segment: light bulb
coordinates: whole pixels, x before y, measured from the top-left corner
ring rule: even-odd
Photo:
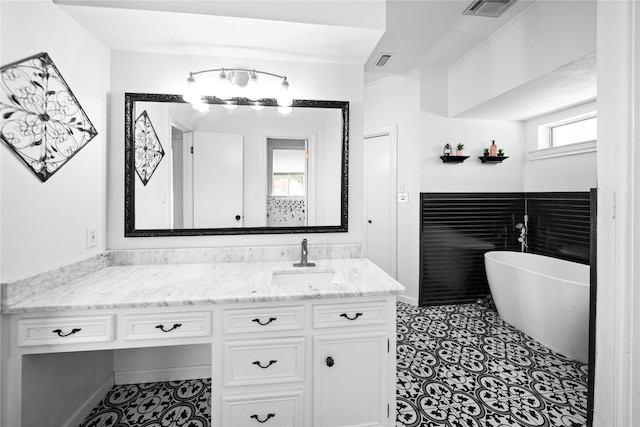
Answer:
[[[280,85],[280,88],[277,100],[278,105],[283,107],[287,107],[291,106],[293,101],[291,96],[289,93],[289,84],[286,77],[284,77]]]
[[[184,91],[183,98],[186,102],[193,104],[200,103],[201,101],[201,95],[199,92],[198,84],[192,74],[190,74],[186,82],[186,86]]]
[[[255,101],[259,99],[259,90],[258,77],[254,69],[253,71],[250,72],[249,77],[246,88],[246,97],[251,100]]]
[[[217,89],[215,95],[222,100],[226,100],[232,97],[232,85],[228,78],[228,75],[223,68],[219,75]]]

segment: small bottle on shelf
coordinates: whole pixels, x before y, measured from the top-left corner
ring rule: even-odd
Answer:
[[[495,140],[492,140],[492,143],[490,147],[490,153],[489,155],[493,157],[497,156],[497,145],[495,144]]]

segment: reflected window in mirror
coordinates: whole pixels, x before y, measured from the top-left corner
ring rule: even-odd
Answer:
[[[306,186],[307,160],[308,156],[306,140],[292,139],[282,139],[268,138],[267,142],[268,164],[270,185],[268,186],[271,190],[270,196],[306,196]]]

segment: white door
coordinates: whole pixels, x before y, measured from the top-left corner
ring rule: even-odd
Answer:
[[[377,426],[390,425],[387,389],[387,335],[383,332],[369,332],[365,333],[327,335],[317,336],[314,341],[313,412],[313,425],[317,427],[326,426],[336,427],[349,426]]]
[[[243,136],[239,134],[231,134],[200,132],[194,132],[193,143],[193,224],[194,228],[216,228],[239,227],[243,226]]]
[[[396,184],[395,169],[395,148],[392,138],[389,133],[364,138],[364,143],[366,218],[366,237],[367,257],[378,266],[390,275],[395,278],[396,237],[395,232],[395,188]]]

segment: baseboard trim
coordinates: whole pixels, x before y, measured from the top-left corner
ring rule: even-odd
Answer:
[[[416,298],[412,298],[404,295],[400,295],[397,297],[398,301],[412,305],[417,306],[419,305],[418,299]]]
[[[112,372],[99,387],[87,399],[74,413],[66,423],[61,427],[76,427],[80,425],[90,413],[113,387],[114,385],[114,375]]]
[[[115,380],[115,385],[119,385],[154,382],[173,381],[204,378],[210,378],[212,374],[212,370],[211,365],[197,365],[197,366],[162,368],[139,370],[134,370],[118,371],[114,372]]]

